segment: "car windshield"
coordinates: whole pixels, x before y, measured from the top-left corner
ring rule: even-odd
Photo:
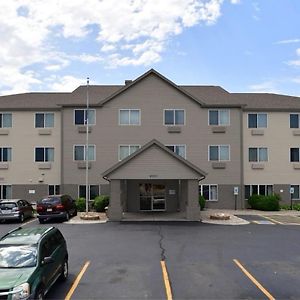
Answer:
[[[0,203],[0,209],[11,209],[16,207],[16,204],[14,203],[2,203],[4,202]]]
[[[33,246],[25,245],[1,245],[0,248],[0,268],[14,268],[33,267],[36,265],[37,259],[37,248]]]

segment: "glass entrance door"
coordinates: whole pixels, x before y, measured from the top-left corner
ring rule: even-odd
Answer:
[[[158,184],[143,183],[139,185],[140,193],[140,210],[143,211],[163,211],[167,208],[166,207],[165,185],[159,184]]]

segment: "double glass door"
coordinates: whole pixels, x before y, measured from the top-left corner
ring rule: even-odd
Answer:
[[[166,207],[166,194],[165,185],[159,184],[143,183],[139,185],[140,197],[140,210],[143,211],[165,211]]]

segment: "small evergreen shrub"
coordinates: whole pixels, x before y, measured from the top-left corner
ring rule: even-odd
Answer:
[[[280,210],[280,204],[279,206],[280,196],[276,194],[267,196],[259,195],[253,195],[249,197],[248,202],[252,209],[255,209],[265,211],[276,211]]]
[[[82,212],[86,210],[86,202],[85,198],[79,198],[75,200],[76,208],[77,206],[77,211]]]
[[[203,211],[205,207],[206,202],[205,198],[201,195],[199,195],[199,200],[200,210]]]
[[[105,206],[106,208],[109,204],[109,196],[107,195],[101,195],[96,197],[93,203],[93,208],[94,208],[96,212],[104,212],[105,210]]]

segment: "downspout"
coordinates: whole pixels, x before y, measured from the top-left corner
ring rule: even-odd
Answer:
[[[240,110],[240,155],[241,159],[240,166],[240,189],[241,205],[241,209],[245,209],[244,190],[244,134],[243,115],[243,105]]]

